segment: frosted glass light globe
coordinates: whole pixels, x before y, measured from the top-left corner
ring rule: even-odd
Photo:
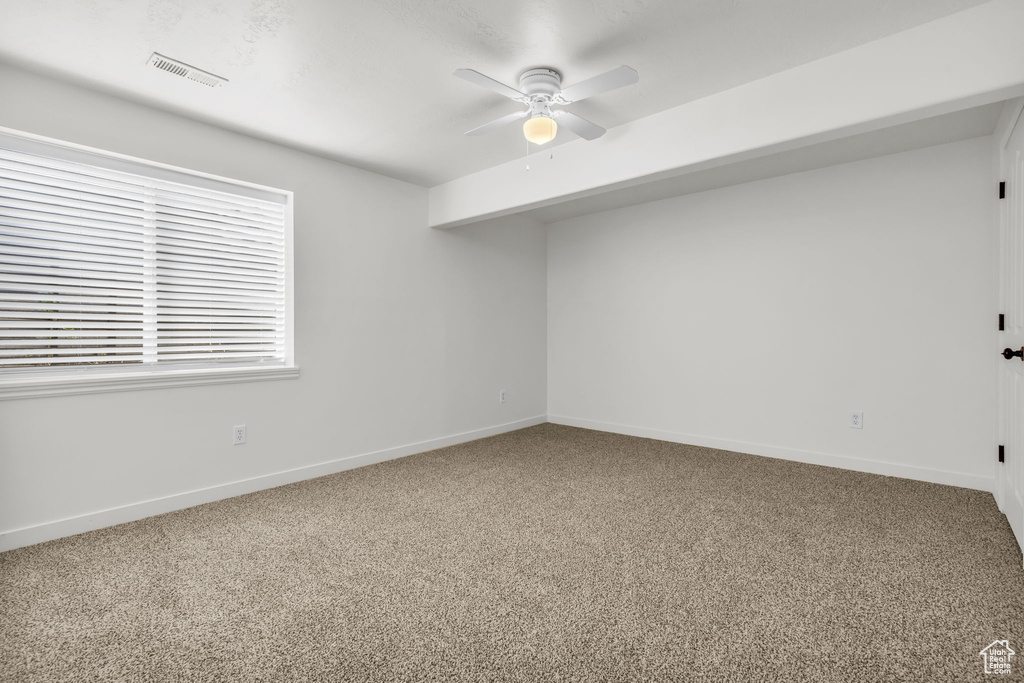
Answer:
[[[540,145],[549,142],[556,136],[557,130],[557,124],[552,118],[545,116],[536,116],[527,120],[523,126],[524,135],[529,142]]]

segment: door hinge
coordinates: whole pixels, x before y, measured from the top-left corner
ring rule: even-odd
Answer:
[[[1005,463],[1005,445],[999,445],[998,450],[998,463]]]
[[[1005,331],[1005,314],[1000,313],[998,317],[998,331]]]
[[[1005,181],[1000,181],[999,184],[999,199],[1004,199],[1005,197],[1005,188],[1006,184]]]

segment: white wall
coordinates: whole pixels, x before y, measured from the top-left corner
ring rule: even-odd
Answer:
[[[426,228],[426,190],[0,64],[0,125],[202,171],[293,190],[296,198],[296,305],[298,380],[129,392],[0,402],[0,549],[25,544],[539,421],[546,412],[556,421],[980,488],[990,488],[995,437],[995,270],[991,160],[988,140],[973,140],[582,217],[544,227],[520,217],[440,232]],[[248,424],[249,444],[230,446],[231,425]],[[847,413],[864,410],[865,430],[848,429]],[[497,388],[509,390],[509,403],[497,404]]]
[[[446,232],[427,228],[425,189],[0,65],[0,125],[192,169],[295,191],[296,346],[302,378],[295,380],[6,401],[0,403],[0,549],[23,544],[440,445],[451,441],[544,419],[545,407],[545,235],[541,225],[520,217]],[[267,475],[384,450],[375,455],[279,476]],[[248,425],[248,444],[230,446],[231,425]],[[508,389],[508,403],[497,403],[498,388]],[[266,478],[232,486],[223,485],[259,477]]]
[[[990,490],[995,460],[996,277],[993,179],[989,138],[980,138],[576,218],[550,225],[548,240],[548,411],[553,421]],[[864,412],[864,430],[849,429],[846,419],[851,411]]]

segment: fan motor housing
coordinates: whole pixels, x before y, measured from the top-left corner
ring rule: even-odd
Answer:
[[[534,68],[523,72],[519,79],[520,90],[530,96],[545,95],[550,98],[561,91],[561,75],[555,70],[548,68]]]

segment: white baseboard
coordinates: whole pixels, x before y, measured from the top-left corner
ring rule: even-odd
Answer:
[[[131,504],[33,526],[0,533],[0,552],[39,543],[194,506],[385,461],[540,424],[547,421],[546,416],[538,416],[518,421],[368,453],[350,456],[331,461]]]
[[[595,421],[556,415],[548,415],[548,422],[569,426],[685,444],[712,448],[863,472],[903,478],[991,492],[995,491],[995,479],[990,477],[839,455],[738,441]]]
[[[989,477],[838,455],[602,422],[555,415],[534,417],[491,427],[353,456],[276,473],[98,511],[92,513],[0,533],[0,552],[68,536],[283,485],[532,426],[546,422],[595,430],[725,450],[870,473],[994,492],[995,480]]]

